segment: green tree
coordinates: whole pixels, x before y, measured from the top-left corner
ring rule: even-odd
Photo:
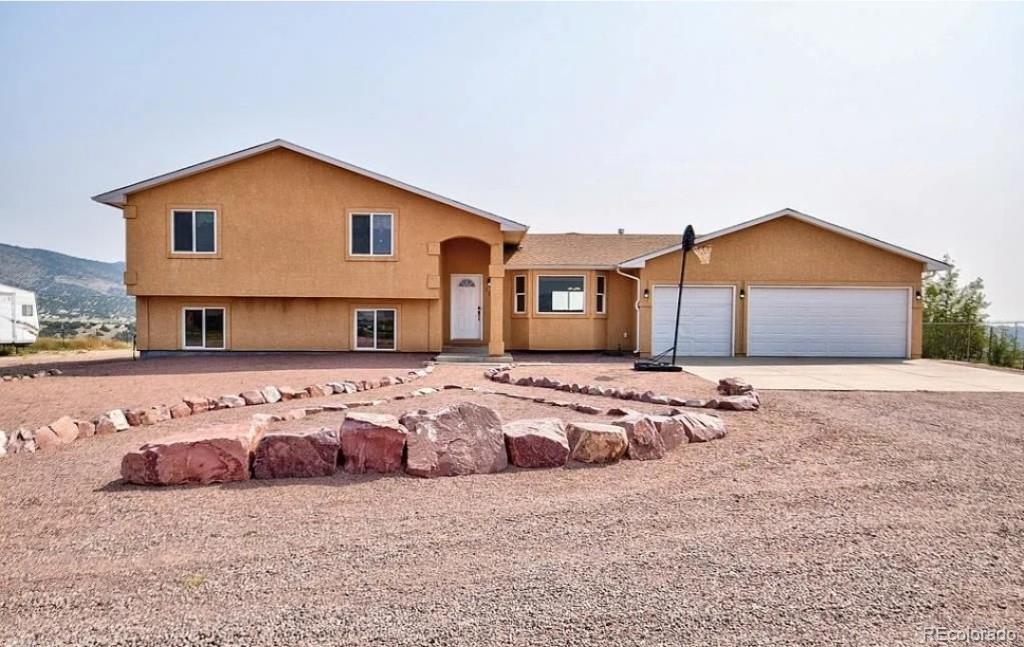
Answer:
[[[926,357],[975,361],[979,360],[985,355],[988,333],[984,323],[987,317],[986,310],[990,304],[985,300],[983,279],[976,278],[965,285],[960,285],[960,272],[947,254],[943,260],[951,266],[950,270],[930,276],[925,280],[923,297],[924,301],[923,318],[925,330],[923,352]]]

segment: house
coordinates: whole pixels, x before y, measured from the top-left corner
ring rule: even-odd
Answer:
[[[495,357],[509,350],[618,350],[654,354],[672,346],[680,255],[680,234],[528,234],[526,225],[279,139],[94,196],[95,201],[120,208],[126,225],[126,287],[136,297],[138,344],[142,351],[269,350],[440,351],[447,346],[479,346]],[[680,355],[776,355],[918,357],[921,351],[921,285],[924,272],[948,269],[942,262],[787,208],[698,238],[698,245],[713,252],[707,265],[689,257],[680,338]]]

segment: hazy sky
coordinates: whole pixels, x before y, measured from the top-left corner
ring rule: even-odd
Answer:
[[[950,253],[968,276],[985,278],[995,319],[1024,317],[1024,4],[860,4],[833,5],[616,4],[0,5],[0,241],[108,260],[124,258],[121,212],[89,201],[93,194],[279,136],[531,225],[533,231],[672,232],[690,222],[705,232],[788,206],[933,256]]]

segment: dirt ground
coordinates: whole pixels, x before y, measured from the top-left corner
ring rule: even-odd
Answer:
[[[663,460],[431,480],[399,476],[348,476],[161,489],[122,485],[118,479],[119,456],[149,439],[211,422],[245,419],[255,412],[293,408],[289,403],[222,411],[83,441],[61,451],[0,458],[0,644],[238,645],[363,644],[398,645],[780,645],[925,645],[927,628],[1005,628],[1024,633],[1024,394],[835,393],[778,391],[763,394],[759,413],[722,413],[731,433],[721,441],[683,447]],[[66,398],[74,398],[79,379],[100,403],[147,395],[152,379],[222,389],[233,375],[259,384],[302,381],[306,377],[395,370],[372,362],[419,364],[419,358],[372,356],[357,366],[265,363],[190,374],[187,362],[168,368],[89,367],[24,385],[65,382]],[[474,401],[492,405],[507,419],[554,415],[581,419],[581,414],[499,396],[473,395]],[[630,373],[624,363],[576,363],[570,369],[579,381],[666,380]],[[428,380],[373,392],[389,396],[426,385],[481,380],[479,367],[440,367]],[[458,401],[469,394],[452,391],[374,409],[397,412]],[[710,390],[709,384],[685,374],[656,385],[661,392]],[[516,372],[553,375],[555,368],[521,367]],[[552,390],[493,386],[552,397]],[[337,423],[338,415],[309,418],[312,425]],[[610,407],[612,399],[571,396]],[[356,394],[307,402],[365,399]],[[0,385],[0,402],[7,403],[8,385]]]

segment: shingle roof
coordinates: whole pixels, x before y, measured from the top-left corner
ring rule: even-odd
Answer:
[[[611,268],[624,261],[650,253],[681,242],[681,234],[586,234],[576,233],[554,234],[538,234],[528,233],[514,251],[506,252],[505,264],[510,269],[522,269],[540,267]]]

